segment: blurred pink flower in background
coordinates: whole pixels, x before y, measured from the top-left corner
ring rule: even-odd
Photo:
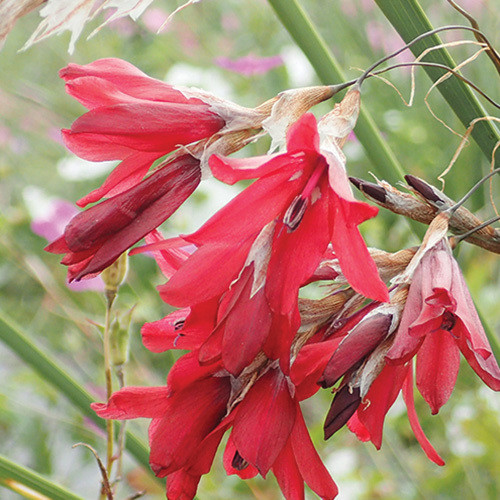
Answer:
[[[219,57],[215,59],[215,63],[222,68],[247,76],[264,74],[269,71],[284,64],[283,58],[279,55],[268,57],[261,57],[251,54],[237,59],[232,59],[225,57]]]
[[[160,29],[164,25],[168,18],[168,13],[160,8],[150,8],[143,14],[141,18],[144,25],[149,31],[156,34]]]
[[[49,242],[51,242],[58,238],[63,231],[68,222],[79,212],[77,208],[69,202],[61,199],[53,200],[45,214],[41,216],[32,218],[31,229],[35,234],[44,238]],[[74,291],[88,291],[88,290],[101,292],[104,291],[104,285],[100,277],[89,279],[71,283],[66,283],[69,288]]]

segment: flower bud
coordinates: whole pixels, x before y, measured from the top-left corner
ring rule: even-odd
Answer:
[[[115,295],[126,276],[128,266],[127,263],[127,254],[123,252],[120,257],[102,272],[101,276],[105,286],[106,295]]]
[[[128,361],[129,351],[129,330],[133,308],[125,313],[116,317],[110,327],[110,342],[111,362],[113,366],[120,366],[124,364]]]

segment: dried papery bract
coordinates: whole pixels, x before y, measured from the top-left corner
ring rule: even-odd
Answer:
[[[439,212],[453,207],[455,203],[440,190],[417,177],[408,175],[406,178],[412,190],[418,197],[400,191],[385,181],[377,181],[377,184],[354,178],[350,178],[351,182],[369,199],[381,206],[388,209],[397,214],[403,215],[424,224],[430,224]],[[467,241],[495,253],[500,253],[500,235],[498,229],[488,226],[472,234],[465,239]],[[449,229],[456,235],[468,232],[482,223],[479,219],[462,205],[454,213],[449,222]]]

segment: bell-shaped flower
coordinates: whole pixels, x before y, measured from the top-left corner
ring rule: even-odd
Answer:
[[[496,361],[458,264],[452,255],[452,250],[446,238],[442,238],[426,250],[417,264],[412,277],[408,297],[399,328],[393,345],[387,355],[388,362],[401,363],[416,355],[416,385],[434,414],[446,403],[454,387],[459,368],[461,351],[471,367],[487,385],[496,391],[500,390],[500,369]]]

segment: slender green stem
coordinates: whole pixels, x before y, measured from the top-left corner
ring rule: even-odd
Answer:
[[[52,385],[72,403],[79,411],[102,429],[106,429],[106,423],[90,408],[90,404],[97,399],[88,392],[57,364],[32,343],[19,326],[0,309],[0,340],[13,350],[17,355],[37,372],[44,380]],[[146,444],[131,432],[127,430],[126,448],[139,463],[149,470],[149,450]]]
[[[25,498],[37,500],[44,498],[52,500],[83,500],[83,498],[52,482],[32,470],[15,463],[0,454],[0,485],[4,486],[16,492]]]
[[[433,29],[431,24],[417,0],[375,0],[378,6],[405,42],[409,42],[420,34]],[[459,79],[450,78],[439,84],[438,89],[466,129],[474,119],[486,115],[485,110],[467,85]],[[485,120],[477,123],[471,134],[474,139],[487,158],[491,160],[493,151],[500,138],[500,134],[494,124],[489,121]],[[457,66],[450,54],[446,48],[441,48],[432,51],[425,56],[425,60],[442,64],[452,68]],[[438,35],[434,34],[422,40],[410,48],[416,57],[426,49],[443,43]],[[433,67],[426,67],[425,71],[434,83],[446,72]],[[496,165],[500,167],[500,159],[496,159]]]
[[[111,398],[113,391],[111,362],[110,343],[111,312],[116,293],[110,293],[107,289],[106,294],[106,303],[105,322],[103,340],[104,366],[106,386],[107,400]],[[107,442],[106,467],[108,478],[111,478],[113,463],[114,429],[114,423],[112,419],[108,419],[106,422]]]

